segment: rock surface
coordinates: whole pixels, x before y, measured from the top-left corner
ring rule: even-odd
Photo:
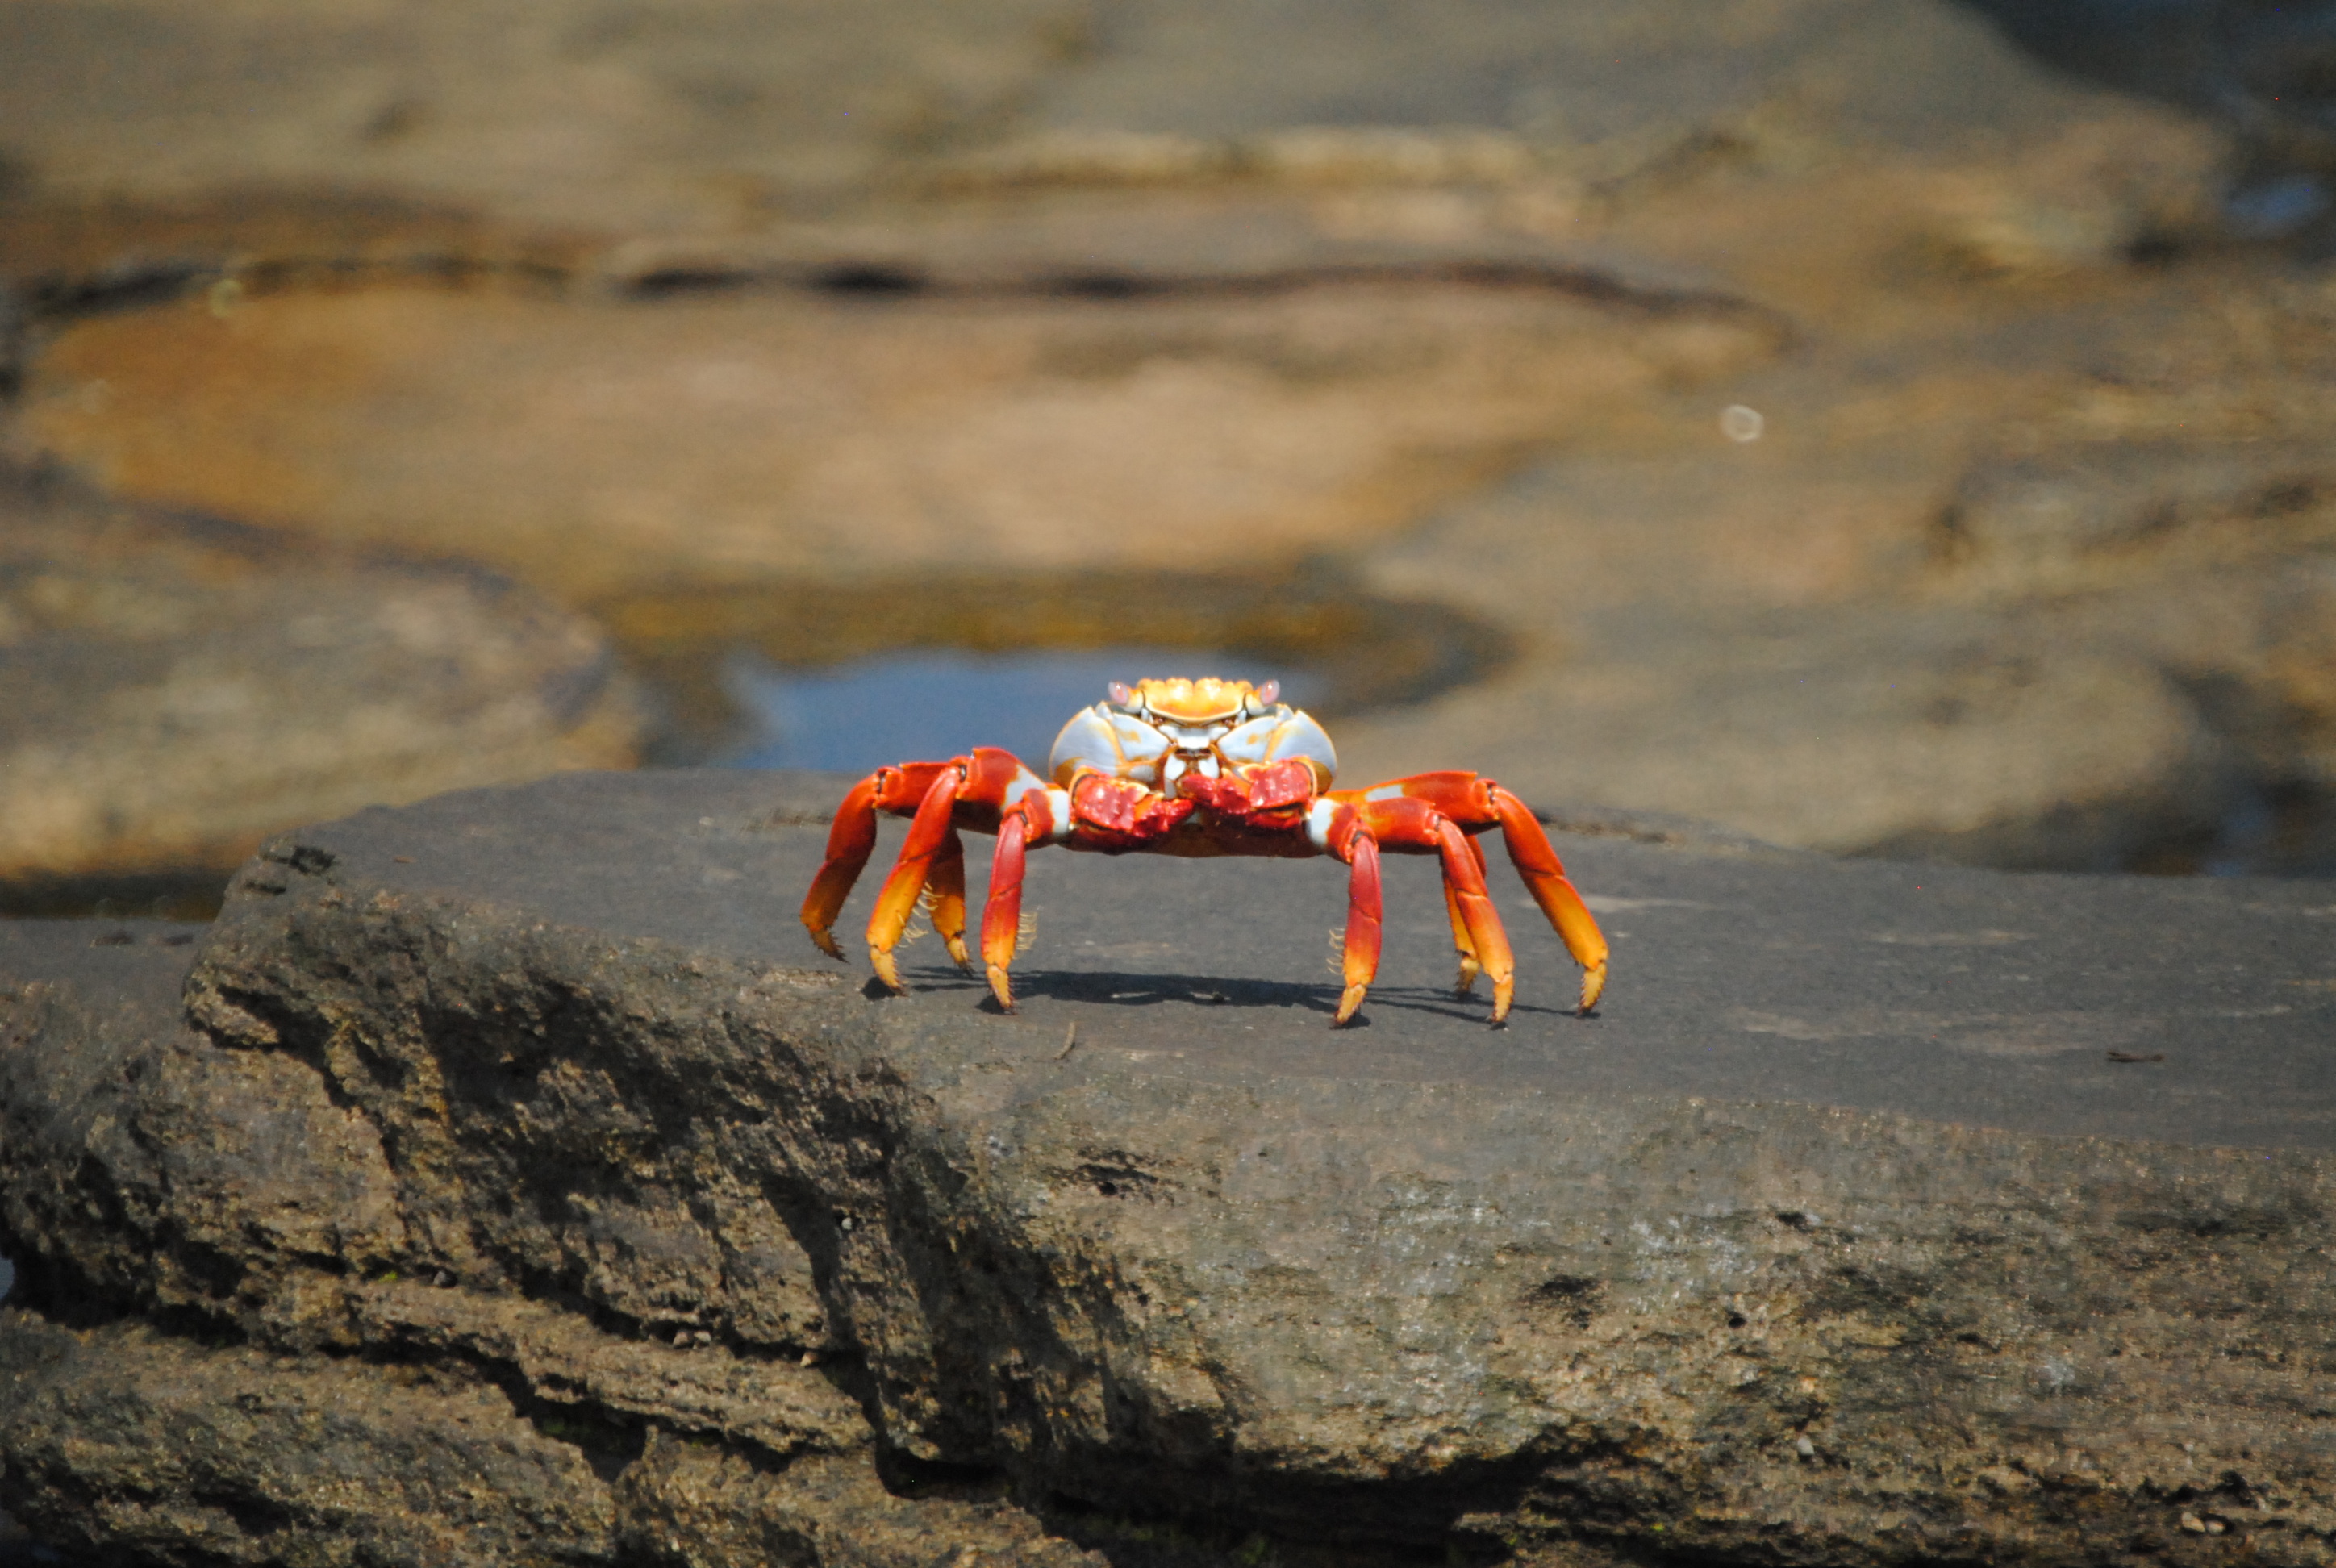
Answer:
[[[793,919],[833,779],[585,774],[374,813],[274,841],[197,947],[188,928],[0,927],[12,1000],[0,1047],[0,1245],[24,1271],[0,1329],[0,1501],[56,1544],[256,1563],[328,1547],[382,1563],[430,1561],[453,1518],[482,1561],[928,1562],[961,1553],[1133,1563],[1450,1551],[1553,1564],[1683,1554],[1812,1563],[1979,1560],[2327,1563],[2336,1515],[2326,1397],[2336,909],[2325,884],[2029,877],[1821,860],[1607,818],[1560,844],[1616,941],[1615,983],[1599,1017],[1566,1015],[1563,955],[1508,886],[1524,1001],[1504,1032],[1442,989],[1448,938],[1428,867],[1392,866],[1387,969],[1358,1029],[1333,1035],[1318,937],[1340,918],[1340,880],[1326,865],[1036,856],[1021,1014],[910,950],[911,996],[880,999],[805,950]],[[495,1478],[447,1503],[454,1473]]]
[[[322,560],[240,526],[125,506],[60,480],[0,470],[0,892],[15,911],[77,899],[90,888],[171,894],[194,869],[222,877],[268,833],[315,816],[575,767],[624,765],[634,758],[646,720],[598,630],[530,592],[474,570],[346,554]],[[180,895],[215,899],[217,882]]]
[[[24,439],[125,492],[205,507],[302,536],[388,541],[482,560],[622,619],[618,599],[692,584],[804,592],[845,577],[914,591],[935,575],[1259,570],[1329,551],[1365,584],[1408,584],[1513,632],[1518,655],[1503,679],[1352,731],[1375,771],[1471,760],[1545,793],[1695,813],[1794,843],[2066,865],[2124,864],[2167,836],[2207,840],[2251,793],[2331,789],[2326,658],[2309,628],[2331,547],[2325,290],[2217,238],[2231,142],[2214,127],[2050,74],[1965,8],[1926,1],[1381,7],[1369,28],[1319,5],[892,3],[836,19],[803,8],[593,9],[534,1],[440,16],[20,5],[0,25],[29,85],[0,118],[20,176],[0,211],[0,255],[43,314],[25,377]],[[1731,403],[1765,415],[1757,443],[1720,435]],[[2214,613],[2184,609],[2206,560]]]
[[[1514,655],[1493,677],[1399,713],[1358,713],[1341,738],[1373,773],[1469,761],[1543,794],[1687,813],[1800,846],[2073,868],[2211,864],[2265,802],[2320,802],[2313,825],[2259,859],[2298,871],[2336,862],[2336,710],[2321,613],[2336,544],[2336,319],[2324,278],[2242,209],[2270,170],[2263,137],[2055,73],[1979,13],[2034,41],[2089,9],[1864,0],[1379,5],[1361,26],[1341,6],[1137,0],[638,7],[540,0],[423,15],[255,5],[208,11],[19,5],[0,24],[24,89],[1,108],[0,278],[31,302],[19,439],[122,493],[212,510],[307,540],[379,541],[485,562],[620,626],[645,598],[764,592],[786,604],[845,582],[870,602],[1046,573],[1053,587],[1171,602],[1198,571],[1271,583],[1324,556],[1348,580],[1485,621]],[[2324,7],[2150,6],[2214,33],[2214,89],[2176,102],[2323,103],[2307,66],[2263,72],[2264,38],[2316,60]],[[697,624],[702,667],[725,657],[710,609]]]

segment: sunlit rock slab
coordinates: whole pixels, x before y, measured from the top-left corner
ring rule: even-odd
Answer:
[[[25,901],[68,880],[231,866],[264,835],[302,819],[473,784],[512,782],[565,767],[624,765],[637,755],[646,715],[597,628],[530,592],[478,571],[343,551],[307,556],[236,525],[123,506],[67,482],[0,472],[0,872]]]
[[[966,6],[890,0],[843,17],[793,4],[589,8],[553,0],[441,13],[256,5],[197,14],[155,4],[15,5],[0,27],[0,50],[20,68],[0,125],[15,192],[67,207],[218,201],[257,190],[364,192],[434,210],[481,213],[498,229],[750,238],[904,193],[1069,182],[1147,185],[1233,180],[1536,186],[1535,211],[1562,210],[1587,187],[1741,156],[1802,163],[1832,152],[1906,150],[2001,163],[2003,141],[2048,147],[2098,117],[2107,96],[2048,73],[1960,7],[1922,0],[1583,5],[1554,11],[1514,0],[1380,7],[1364,23],[1339,7],[1019,0]],[[2032,248],[2099,251],[2151,203],[2112,197],[2042,204],[2040,219],[1999,200],[1993,227]],[[2131,145],[2110,184],[2131,187],[2155,154]]]
[[[787,294],[647,304],[559,302],[419,288],[280,297],[83,322],[54,342],[26,391],[26,434],[115,491],[206,508],[302,535],[384,543],[481,560],[573,597],[645,584],[983,570],[1223,570],[1266,565],[1383,533],[1503,471],[1531,443],[1630,424],[1649,394],[1718,376],[1774,351],[1777,323],[1729,302],[1660,296],[1610,298],[1562,275],[1496,276],[1476,284],[1397,274],[1377,278],[1296,276],[1227,291],[1202,286],[1118,303],[1032,294],[861,301]]]
[[[1021,1015],[1000,1017],[929,933],[903,953],[911,995],[870,1001],[870,1017],[912,1031],[971,1029],[988,1052],[1050,1059],[1077,1022],[1070,1063],[1248,1081],[1251,1075],[1468,1082],[1548,1091],[1796,1101],[2049,1134],[2336,1149],[2336,1082],[2323,1080],[2321,1042],[2336,1010],[2336,899],[2325,882],[2030,876],[1739,850],[1700,852],[1618,837],[1612,818],[1599,836],[1562,836],[1561,853],[1617,947],[1608,999],[1591,1019],[1572,1015],[1577,972],[1495,853],[1495,894],[1520,950],[1517,1015],[1505,1030],[1483,1028],[1487,1003],[1452,998],[1449,932],[1431,859],[1390,858],[1386,961],[1361,1028],[1329,1031],[1339,986],[1328,960],[1346,905],[1345,870],[1334,862],[1192,861],[1034,852],[1025,904],[1037,929],[1016,967]],[[405,897],[474,899],[612,939],[654,940],[749,966],[829,973],[848,990],[869,979],[863,960],[840,967],[812,949],[795,915],[824,846],[823,818],[848,779],[711,772],[558,778],[519,791],[476,792],[302,832],[298,842],[330,858],[326,882]],[[886,819],[886,838],[837,930],[852,950],[899,825]],[[977,910],[988,840],[968,839]],[[263,861],[244,874],[255,885],[292,876]],[[268,901],[239,896],[237,906],[254,920]],[[2166,1059],[2117,1064],[2110,1051]]]
[[[740,1261],[760,1211],[798,1246],[836,1342],[814,1359],[856,1368],[884,1442],[1058,1499],[1085,1519],[1166,1514],[1278,1540],[1622,1556],[1656,1544],[1819,1563],[1876,1552],[2018,1549],[2088,1563],[2151,1549],[2202,1563],[2235,1536],[2273,1562],[2321,1562],[2330,1522],[2329,1427],[2312,1359],[2327,1332],[2331,901],[2324,885],[2024,877],[1822,861],[1587,813],[1611,835],[1558,841],[1616,943],[1615,979],[1597,1017],[1563,1012],[1572,976],[1509,888],[1525,1000],[1505,1031],[1441,991],[1448,940],[1432,877],[1395,865],[1387,972],[1358,1030],[1326,1029],[1336,986],[1321,967],[1342,891],[1332,865],[1036,855],[1021,1013],[998,1016],[924,944],[910,950],[910,996],[869,996],[861,971],[809,955],[792,911],[820,852],[833,778],[588,774],[373,813],[282,838],[248,868],[187,982],[193,1046],[236,1070],[301,1076],[379,1141],[407,1238],[397,1270],[510,1312],[581,1309],[618,1337],[700,1325],[726,1354],[754,1340],[779,1281]],[[310,1290],[188,1305],[282,1342],[342,1324],[362,1342],[403,1287],[354,1259],[326,1245]],[[73,1513],[45,1484],[8,1497],[29,1518]],[[20,1182],[12,1233],[36,1226],[43,1188]],[[709,1456],[749,1440],[695,1416]],[[52,1225],[35,1269],[85,1244]],[[35,1057],[12,1105],[53,1093]],[[404,1343],[462,1344],[453,1318]],[[94,1293],[134,1300],[135,1274]]]

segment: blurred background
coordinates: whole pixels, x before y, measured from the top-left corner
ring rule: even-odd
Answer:
[[[1332,724],[1348,784],[1436,767],[1486,771],[1566,821],[1607,806],[1693,815],[1790,845],[2019,867],[2331,875],[2336,848],[2336,5],[2212,0],[7,0],[0,19],[0,913],[200,914],[260,836],[299,821],[565,768],[714,764],[853,768],[994,742],[1041,762],[1056,726],[1114,677],[1270,676]]]

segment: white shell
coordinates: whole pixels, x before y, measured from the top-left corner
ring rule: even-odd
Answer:
[[[1273,714],[1239,725],[1218,742],[1218,750],[1234,766],[1301,759],[1314,765],[1318,788],[1326,788],[1336,774],[1337,761],[1331,740],[1317,721],[1300,710],[1280,705]]]
[[[1049,757],[1049,770],[1057,784],[1066,784],[1077,773],[1091,771],[1154,785],[1172,794],[1176,780],[1189,770],[1209,776],[1274,762],[1301,759],[1311,765],[1319,790],[1328,788],[1338,765],[1329,736],[1315,720],[1301,711],[1279,704],[1262,716],[1200,726],[1155,725],[1106,701],[1081,710],[1062,728]]]
[[[1098,703],[1076,714],[1058,735],[1049,757],[1049,772],[1057,784],[1066,784],[1076,772],[1094,771],[1149,784],[1156,781],[1158,760],[1175,748],[1166,735],[1130,714],[1116,710],[1109,703]]]

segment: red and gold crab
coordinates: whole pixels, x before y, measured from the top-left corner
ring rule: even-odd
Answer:
[[[1475,836],[1497,827],[1526,886],[1583,971],[1578,1008],[1587,1014],[1604,989],[1608,944],[1529,807],[1494,781],[1462,770],[1420,774],[1360,790],[1329,791],[1337,760],[1329,736],[1311,716],[1279,701],[1278,683],[1173,678],[1111,685],[1108,700],[1082,710],[1065,726],[1052,750],[1049,784],[1002,748],[982,747],[944,762],[912,762],[880,768],[851,788],[837,811],[824,861],[805,898],[801,919],[822,950],[842,959],[832,927],[875,845],[878,811],[913,819],[867,929],[872,967],[886,987],[903,989],[892,955],[921,899],[959,968],[972,971],[966,939],[964,831],[997,835],[980,940],[988,984],[1001,1008],[1014,1009],[1009,971],[1017,946],[1027,849],[1050,843],[1098,853],[1151,852],[1186,856],[1337,857],[1349,867],[1349,911],[1342,944],[1343,992],[1332,1027],[1353,1019],[1376,974],[1381,946],[1380,852],[1438,854],[1463,996],[1483,973],[1494,981],[1493,1024],[1505,1020],[1514,995],[1514,955],[1485,884],[1486,858]]]

